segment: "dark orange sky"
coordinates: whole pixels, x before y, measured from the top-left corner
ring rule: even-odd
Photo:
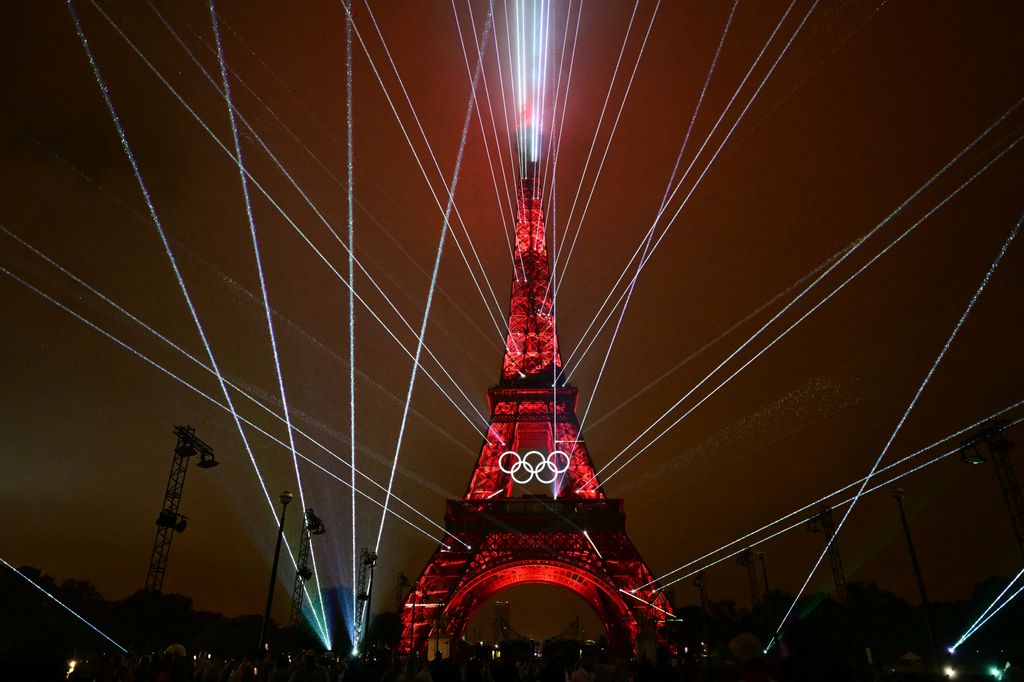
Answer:
[[[595,464],[602,466],[780,309],[795,291],[721,335],[875,226],[1024,95],[1024,19],[1020,4],[851,0],[817,6],[645,268],[595,394],[610,326],[570,377],[593,407],[584,429]],[[625,497],[631,539],[659,575],[867,473],[1008,233],[1024,211],[1024,150],[1017,146],[605,486],[609,496]],[[261,610],[275,524],[230,416],[8,276],[2,275],[4,469],[0,482],[0,556],[58,576],[92,580],[106,597],[123,597],[142,586],[178,423],[191,423],[217,452],[220,468],[190,472],[182,506],[190,526],[174,540],[165,589],[193,595],[199,608],[243,614]],[[0,30],[5,77],[0,102],[0,223],[194,355],[204,353],[63,2],[15,2]],[[280,403],[237,168],[92,5],[80,0],[77,8],[224,376],[279,410]],[[654,218],[732,2],[665,2],[660,5],[557,298],[562,352],[573,349]],[[346,230],[344,16],[339,2],[219,3],[236,104],[336,231]],[[442,217],[358,41],[353,94],[357,257],[414,328],[421,320]],[[293,420],[331,450],[348,457],[348,296],[343,285],[264,197],[253,202]],[[1024,244],[1014,243],[894,444],[885,464],[1023,398]],[[1016,570],[1021,559],[990,467],[965,468],[953,457],[901,481],[929,590],[935,599],[965,598],[977,579]],[[547,207],[560,241],[578,186],[586,199],[655,3],[641,0],[588,171],[582,174],[633,3],[584,3],[561,144],[555,207]],[[451,6],[440,2],[374,3],[374,13],[445,178],[450,180],[470,92]],[[426,342],[470,400],[460,397],[432,360],[424,363],[467,414],[486,410],[485,391],[499,376],[502,342],[455,247],[446,245]],[[435,523],[443,523],[444,498],[464,492],[481,436],[427,379],[418,377],[394,492]],[[364,308],[356,315],[357,440],[360,469],[386,485],[412,363]],[[0,232],[0,266],[213,396],[222,397],[214,378]],[[725,377],[1024,132],[1024,111],[1017,110],[727,367]],[[225,144],[232,145],[225,104],[145,3],[99,4]],[[511,260],[479,123],[472,120],[456,200],[502,314],[506,315]],[[849,578],[877,583],[910,598],[914,588],[892,500],[882,491],[861,500],[839,538]],[[684,166],[700,146],[789,2],[747,2],[739,5],[696,123]],[[330,530],[316,555],[325,586],[350,582],[350,493],[336,481],[304,464],[305,493]],[[343,248],[250,136],[242,140],[249,170],[340,272],[348,268]],[[396,573],[417,574],[436,543],[393,518],[384,526],[378,607],[389,608]],[[773,587],[796,590],[820,550],[821,537],[798,530],[765,544]],[[219,78],[206,4],[153,1],[211,74]],[[687,192],[811,4],[799,0],[683,186]],[[422,159],[430,160],[364,5],[356,2],[355,21]],[[247,430],[270,494],[296,486],[289,452],[261,434]],[[730,559],[707,574],[711,596],[747,602],[744,572]],[[362,274],[356,289],[409,348],[416,341]],[[357,546],[374,544],[380,508],[362,499],[357,510]],[[298,449],[344,479],[346,467],[302,437]],[[496,119],[502,117],[493,44],[484,64]],[[282,424],[239,401],[243,415],[284,441]],[[276,614],[285,617],[292,574],[283,569]],[[558,50],[569,5],[553,2]],[[466,3],[456,2],[465,39],[472,44]],[[676,591],[680,603],[697,599],[689,580]],[[486,103],[483,126],[493,156],[496,152]],[[472,2],[477,29],[482,29],[486,3]],[[500,1],[496,29],[503,50],[506,27]],[[822,569],[810,587],[827,589],[831,577]]]

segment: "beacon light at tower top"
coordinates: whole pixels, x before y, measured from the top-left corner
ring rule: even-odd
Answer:
[[[514,12],[514,44],[513,83],[517,115],[517,132],[521,174],[525,175],[530,163],[536,163],[540,156],[542,125],[544,114],[546,73],[550,24],[550,0],[516,0]]]

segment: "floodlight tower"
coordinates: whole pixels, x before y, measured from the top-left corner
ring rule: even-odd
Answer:
[[[289,626],[293,628],[300,624],[305,582],[314,576],[309,566],[310,562],[312,535],[323,535],[326,531],[322,520],[314,514],[313,508],[305,511],[305,523],[300,540],[299,554],[297,561],[297,567],[293,591],[292,607],[289,622]]]
[[[218,466],[212,448],[195,436],[195,429],[190,426],[175,426],[173,432],[177,439],[172,464],[161,511],[156,521],[157,529],[144,588],[147,591],[161,591],[166,571],[170,548],[175,532],[183,532],[187,524],[187,518],[179,512],[184,483],[190,458],[199,455],[198,467],[206,469]]]
[[[836,600],[842,602],[846,597],[846,581],[845,572],[841,556],[835,536],[836,530],[831,505],[823,504],[818,514],[807,521],[807,530],[811,532],[823,532],[826,540],[830,562],[834,580]]]
[[[378,554],[363,547],[361,555],[357,586],[357,598],[359,611],[356,615],[353,640],[353,655],[358,657],[366,628],[372,593],[375,564],[378,558]]]
[[[1014,444],[1001,434],[1007,427],[1008,423],[1004,421],[994,421],[962,444],[961,458],[965,463],[980,464],[991,459],[1008,512],[1018,546],[1024,556],[1024,501],[1009,453]],[[983,447],[988,454],[988,459],[982,451]]]

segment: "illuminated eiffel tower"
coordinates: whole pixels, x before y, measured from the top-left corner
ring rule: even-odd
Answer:
[[[461,639],[472,615],[491,596],[517,584],[544,584],[566,588],[584,599],[604,623],[610,647],[620,653],[635,652],[640,631],[657,632],[672,610],[668,600],[651,585],[652,575],[626,533],[623,500],[605,498],[575,415],[579,390],[565,378],[558,348],[541,193],[536,162],[528,162],[517,188],[515,267],[508,323],[509,329],[500,380],[488,390],[490,422],[473,474],[463,499],[448,500],[445,519],[447,537],[435,551],[412,588],[401,612],[402,630],[401,653],[425,650],[429,641]],[[513,496],[514,483],[527,490],[540,488],[544,493]]]

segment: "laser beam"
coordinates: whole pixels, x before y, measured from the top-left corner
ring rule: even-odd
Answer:
[[[464,152],[475,103],[475,92],[482,74],[487,38],[492,26],[493,14],[493,0],[491,0],[478,57],[474,78],[455,163],[449,195],[449,200],[441,230],[421,325],[403,413],[400,425],[389,479],[374,551],[378,553],[388,510],[394,478],[412,398],[420,355],[422,351],[433,298],[452,211]]]
[[[962,451],[962,447],[958,446],[947,451],[892,477],[865,490],[863,495],[869,494],[887,487],[901,479],[935,464]],[[739,555],[744,550],[740,550],[725,555],[690,571],[685,574],[663,584],[659,589],[663,591],[685,579]],[[759,539],[744,545],[752,547],[760,545],[794,529],[805,526],[811,517],[803,517],[794,523]],[[837,509],[850,503],[855,498],[852,496],[831,505],[833,509]],[[1010,422],[1002,428],[1006,429],[1024,422],[1024,416]],[[867,476],[846,486],[842,490],[848,489],[864,481]],[[822,499],[827,499],[840,491],[836,491]],[[699,559],[686,565],[690,566],[702,560]],[[742,540],[726,545],[730,547],[742,541]],[[807,511],[807,506],[798,511]],[[876,474],[890,467],[885,467]],[[782,518],[790,518],[792,514]],[[641,587],[649,587],[649,583]],[[664,577],[656,579],[662,581]]]
[[[143,329],[210,374],[216,376],[212,368],[132,313],[45,254],[0,224],[0,230],[53,267]],[[275,419],[284,424],[284,418],[240,386],[225,378],[225,384]],[[321,450],[342,464],[349,465],[345,460],[312,435],[293,423],[292,427],[295,431]],[[400,497],[395,496],[395,500],[443,532],[445,528],[435,522]],[[374,486],[384,492],[385,487],[357,468],[354,472]],[[243,422],[251,426],[251,422],[242,417]],[[27,284],[36,294],[41,292]],[[91,326],[96,327],[85,320],[81,320]]]
[[[1000,609],[1016,597],[1024,586],[1009,597],[1004,603],[997,607],[996,606],[1009,589],[1024,575],[1024,568],[1015,576],[1010,580],[1006,586],[964,633],[948,650],[950,653],[954,653],[957,648],[962,644],[990,618]]]
[[[300,501],[303,511],[309,508],[306,502],[293,431],[281,366],[269,299],[246,176],[241,145],[239,137],[227,68],[214,0],[209,0],[208,5],[222,82],[238,168],[247,221],[250,231],[260,287],[279,391],[289,444],[292,454]],[[310,548],[310,556],[316,588],[316,595],[320,608],[318,628],[327,635],[325,642],[330,642],[326,615],[323,608],[322,591],[316,561],[316,554],[311,543]],[[317,618],[315,607],[311,604],[315,621]]]
[[[591,480],[595,479],[654,427],[752,342],[869,239],[891,221],[908,205],[929,187],[952,166],[972,149],[1024,102],[1023,97],[965,147],[873,228],[868,232],[812,282],[799,293],[702,379],[614,457],[599,469]],[[836,293],[849,282],[913,230],[921,223],[1012,149],[1022,138],[1017,138],[971,176],[925,215],[846,280],[790,327],[741,367],[739,371],[747,366]],[[714,389],[719,388],[729,381],[731,377]],[[661,438],[665,431],[655,438]],[[677,419],[673,425],[682,420]],[[621,465],[615,473],[621,470]]]
[[[0,561],[13,572],[31,585],[51,600],[67,611],[76,618],[113,645],[123,653],[127,653],[127,649],[114,640],[96,626],[55,596],[0,556]]]
[[[163,75],[130,39],[108,13],[93,0],[92,5],[106,20],[122,39],[196,121],[213,141],[230,159],[235,160],[231,151]],[[292,218],[247,169],[244,170],[249,181],[270,203],[344,286],[351,287],[348,282]],[[241,113],[236,110],[237,117],[247,128],[255,140],[311,208],[344,250],[348,247],[316,206]],[[410,358],[412,353],[361,295],[355,293],[357,299]],[[410,331],[416,332],[391,300],[356,257],[355,262],[400,319]],[[442,372],[452,381],[453,385],[477,413],[480,423],[486,424],[487,420],[479,411],[440,361],[429,348],[424,349],[437,363]],[[429,371],[421,367],[430,380],[449,400],[452,404],[476,429],[479,424],[471,419],[441,386]],[[218,92],[221,90],[187,47],[179,42]]]
[[[0,264],[0,273],[4,274],[122,348],[141,360],[226,412],[230,412],[229,407],[200,389],[188,381],[169,370],[129,344],[86,318],[82,315],[4,267]],[[279,445],[287,451],[289,446],[283,441],[240,414],[238,419],[243,423]],[[336,481],[348,486],[346,481],[301,452],[297,451],[301,459]],[[444,546],[448,545],[393,510],[391,514],[430,539]],[[384,504],[357,488],[357,493],[381,508]],[[290,555],[295,565],[294,556]]]
[[[744,545],[750,539],[804,512],[817,507],[823,503],[864,482],[867,477],[862,477],[826,494],[811,502],[731,541],[695,559],[673,569],[642,585],[638,589],[649,587],[666,579],[700,562],[738,545]],[[1007,413],[1024,405],[1024,400],[1020,400],[1005,407],[986,417],[979,419],[974,422],[879,469],[876,475],[893,469],[949,441],[957,438]],[[933,460],[933,462],[960,451],[960,448],[955,448]],[[1024,420],[1018,419],[1014,424]],[[889,483],[898,479],[890,479]],[[691,573],[681,579],[688,577]]]
[[[1010,245],[1017,235],[1021,224],[1024,220],[1024,215],[1013,227],[953,329],[897,424],[895,429],[876,459],[865,480],[826,542],[825,547],[819,556],[776,630],[776,637],[780,633],[787,619],[809,583],[814,573],[827,553],[829,548],[848,518],[863,492],[868,482],[875,472],[911,413],[942,360],[945,356],[974,306],[987,285]]]

